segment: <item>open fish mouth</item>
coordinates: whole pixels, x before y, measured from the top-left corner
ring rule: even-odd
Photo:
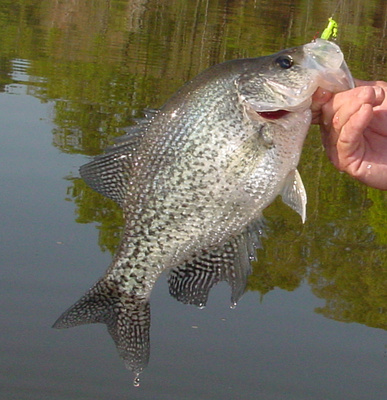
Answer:
[[[275,110],[277,111],[258,112],[256,113],[260,116],[268,120],[277,120],[285,116],[291,112],[287,110]]]
[[[298,104],[294,104],[294,105],[290,107],[274,109],[270,110],[256,110],[256,113],[263,118],[267,120],[278,120],[286,116],[291,113],[302,112],[310,108],[312,101],[310,96],[305,99],[306,100],[301,100]]]
[[[300,101],[300,103],[292,106],[292,107],[281,108],[277,109],[267,110],[255,110],[258,115],[263,118],[267,120],[278,120],[286,116],[291,113],[300,112],[302,112],[310,108],[312,101],[310,96],[306,100]]]

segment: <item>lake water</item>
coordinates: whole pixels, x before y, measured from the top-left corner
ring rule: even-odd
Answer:
[[[302,225],[298,216],[278,200],[267,211],[267,236],[245,293],[235,309],[230,308],[230,288],[223,282],[212,290],[205,310],[179,303],[169,295],[165,276],[160,279],[152,293],[151,357],[147,368],[141,375],[141,387],[133,387],[133,374],[126,370],[104,325],[95,324],[67,330],[50,329],[55,319],[103,274],[118,243],[123,220],[118,207],[89,190],[79,178],[78,167],[100,152],[147,108],[159,108],[179,86],[208,66],[232,58],[258,56],[308,42],[323,29],[332,12],[340,25],[338,39],[353,75],[365,79],[387,79],[387,1],[253,1],[125,0],[29,1],[20,2],[0,1],[0,129],[1,278],[0,283],[1,319],[0,398],[6,400],[169,399],[356,400],[379,400],[387,398],[387,194],[364,186],[332,168],[324,153],[315,127],[308,136],[299,168],[309,197],[306,225]]]

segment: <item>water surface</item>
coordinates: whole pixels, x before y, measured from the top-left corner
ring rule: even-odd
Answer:
[[[183,83],[208,66],[232,58],[258,56],[310,41],[324,26],[332,11],[340,24],[338,39],[354,75],[364,79],[387,79],[386,54],[387,3],[383,1],[192,1],[78,1],[68,2],[34,1],[0,3],[0,75],[1,221],[1,356],[0,398],[16,400],[39,399],[191,399],[378,400],[387,396],[387,228],[387,194],[368,188],[337,172],[326,159],[316,130],[311,130],[299,168],[309,196],[307,223],[302,225],[297,215],[278,201],[266,213],[269,228],[247,289],[236,309],[230,309],[230,289],[222,283],[211,292],[207,307],[203,310],[181,304],[169,296],[165,276],[158,282],[152,294],[151,358],[138,389],[132,386],[133,375],[125,369],[104,326],[95,324],[58,332],[50,328],[55,319],[103,274],[119,241],[122,219],[118,207],[89,190],[78,177],[78,167],[100,152],[147,108],[158,108]]]

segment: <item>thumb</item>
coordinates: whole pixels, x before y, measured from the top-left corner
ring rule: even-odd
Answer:
[[[332,93],[326,90],[319,87],[313,95],[312,98],[312,103],[311,107],[312,115],[312,123],[314,124],[318,124],[321,122],[320,119],[321,114],[323,105],[327,103],[332,97]]]

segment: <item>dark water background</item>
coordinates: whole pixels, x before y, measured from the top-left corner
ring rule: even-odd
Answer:
[[[278,201],[267,211],[268,231],[246,293],[234,311],[229,308],[230,289],[223,283],[212,291],[207,309],[201,310],[178,303],[168,295],[165,278],[159,280],[152,294],[151,360],[138,389],[132,386],[132,374],[126,371],[104,326],[94,325],[59,331],[50,328],[56,317],[102,275],[118,242],[122,220],[118,208],[90,190],[78,178],[78,169],[90,156],[98,154],[148,107],[157,109],[180,85],[206,67],[227,59],[263,55],[310,41],[324,27],[333,10],[340,25],[338,39],[354,76],[366,79],[387,79],[387,1],[191,1],[187,0],[87,1],[0,1],[0,202],[1,210],[0,239],[0,317],[1,323],[0,400],[144,399],[381,400],[387,398],[387,193],[369,189],[337,171],[327,161],[316,129],[307,138],[300,168],[309,198],[307,223],[302,225],[297,215]]]

